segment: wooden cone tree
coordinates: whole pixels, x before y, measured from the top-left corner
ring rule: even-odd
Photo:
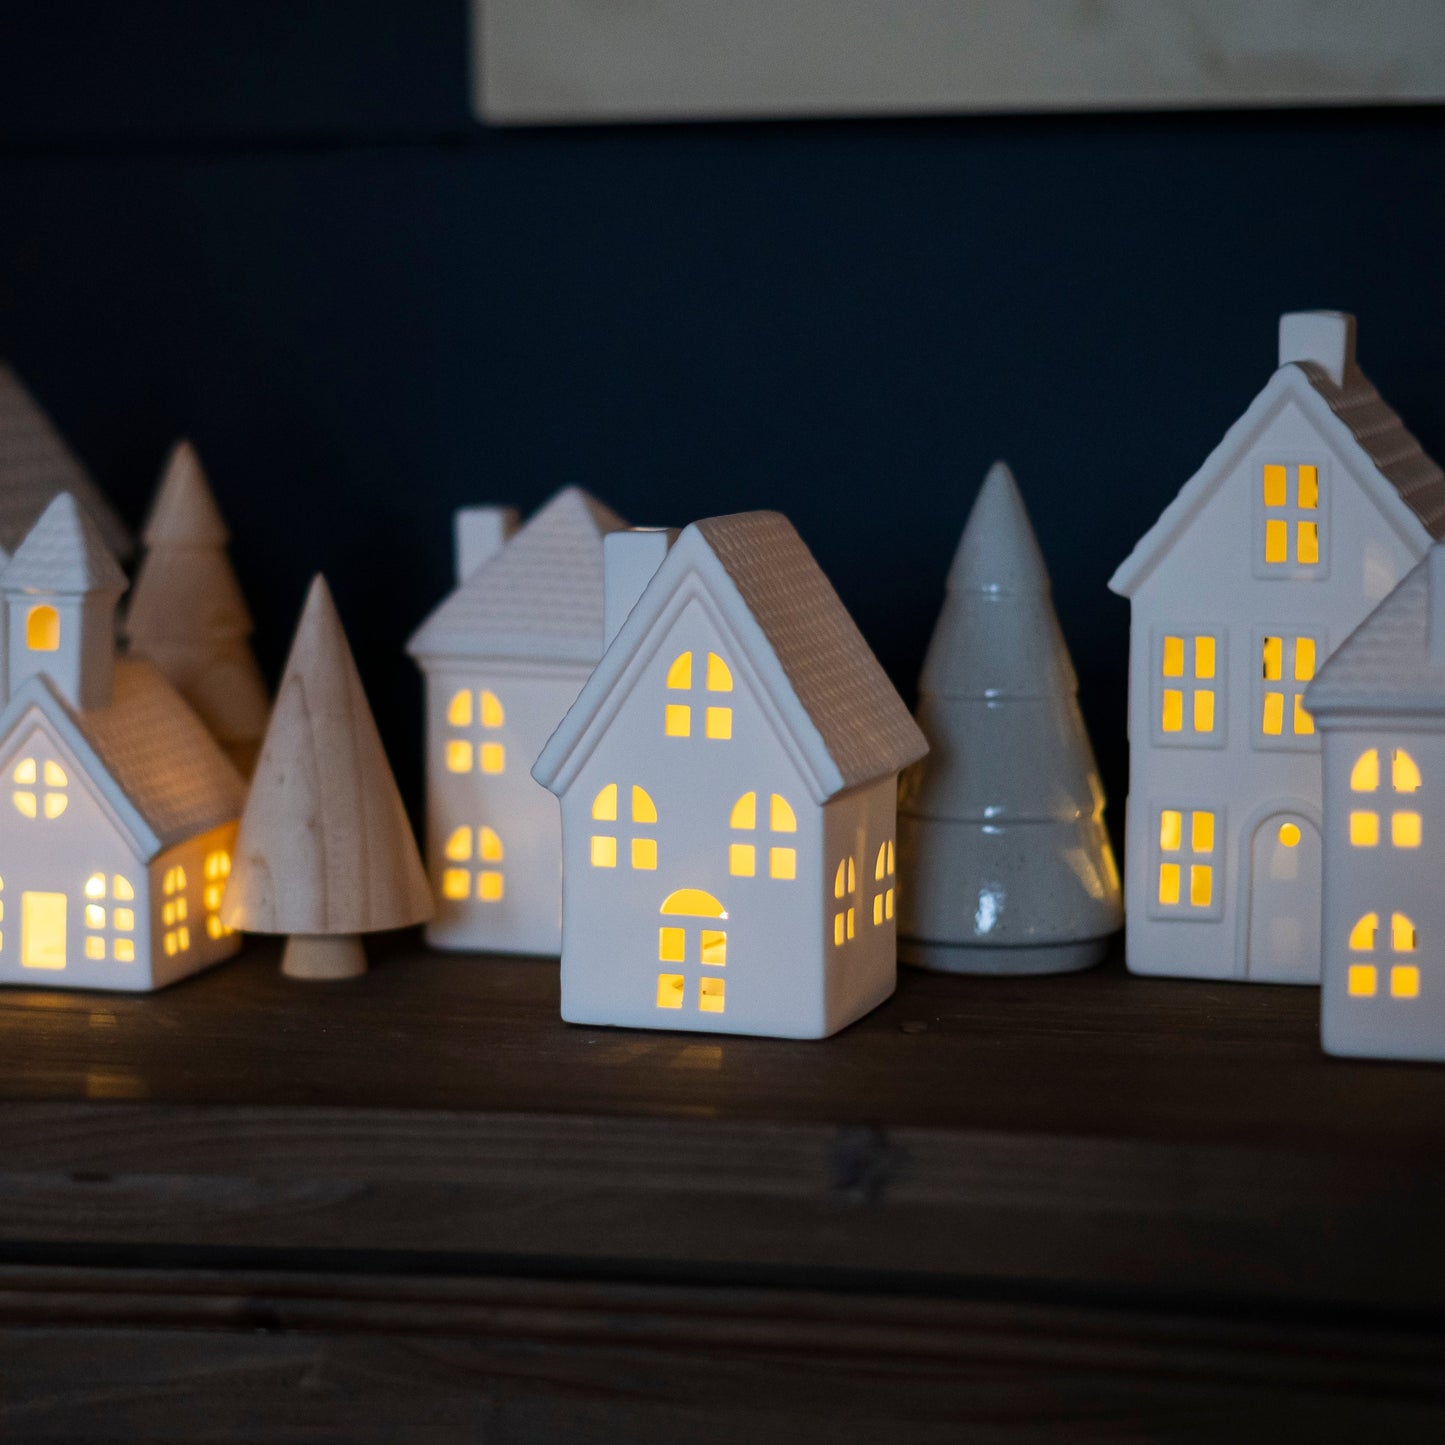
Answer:
[[[899,807],[899,956],[910,963],[951,972],[1046,973],[1085,967],[1102,957],[1108,936],[1123,924],[1118,874],[1103,822],[1104,797],[1077,698],[1077,681],[1051,600],[1047,572],[1015,481],[1001,461],[992,468],[974,504],[949,575],[945,602],[928,650],[920,683],[918,723],[930,741],[930,755],[904,778]]]
[[[295,978],[340,978],[366,970],[360,935],[420,923],[432,915],[431,893],[409,823],[325,578],[316,576],[306,600],[243,814],[222,914],[226,925],[251,932],[289,934],[282,970]]]
[[[130,654],[153,661],[185,698],[244,775],[251,773],[266,723],[270,701],[249,643],[253,626],[226,550],[229,536],[193,446],[182,440],[171,451],[143,537],[146,549],[124,621],[124,634]]]

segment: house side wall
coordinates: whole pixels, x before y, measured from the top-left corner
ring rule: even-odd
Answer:
[[[239,824],[233,821],[162,852],[153,861],[149,870],[149,924],[152,947],[154,987],[163,987],[237,953],[243,937],[220,923],[219,911]]]
[[[1219,978],[1261,977],[1249,960],[1251,844],[1278,817],[1319,818],[1322,791],[1318,738],[1292,735],[1293,694],[1306,686],[1294,680],[1287,653],[1283,680],[1286,736],[1267,738],[1262,729],[1262,644],[1266,635],[1316,640],[1316,669],[1423,554],[1429,540],[1422,526],[1415,546],[1406,545],[1345,467],[1366,465],[1358,455],[1338,457],[1296,403],[1288,399],[1265,422],[1216,490],[1133,598],[1130,656],[1130,785],[1126,829],[1127,956],[1136,972]],[[1262,475],[1266,463],[1319,467],[1322,569],[1310,580],[1291,577],[1289,567],[1262,576]],[[1216,638],[1216,735],[1205,743],[1161,735],[1162,637],[1166,635]],[[1213,816],[1210,906],[1165,908],[1160,899],[1161,817],[1167,811],[1180,813],[1187,834],[1195,812]],[[1187,895],[1193,856],[1187,847],[1180,855],[1182,888]],[[1198,678],[1183,678],[1186,721]]]
[[[822,811],[810,801],[746,662],[711,607],[696,595],[665,618],[643,644],[637,679],[563,798],[564,907],[561,1011],[568,1022],[796,1037],[818,1037],[829,1030],[828,967],[819,900],[832,880],[824,878]],[[681,889],[699,889],[717,899],[727,918],[712,920],[660,913],[665,900]],[[726,934],[726,963],[719,967],[701,961],[702,931]],[[731,672],[731,691],[707,690],[708,653],[721,657]],[[795,831],[773,831],[770,800],[774,792],[787,801],[797,822]],[[631,788],[642,787],[657,809],[655,826],[632,819]],[[617,821],[593,819],[594,800],[609,784],[617,784]],[[757,798],[754,828],[732,828],[733,807],[750,791]],[[692,654],[691,687],[668,688],[669,669],[684,651]],[[730,739],[706,737],[708,708],[730,710]],[[702,1009],[702,979],[721,980],[726,1004],[720,1012]],[[633,840],[656,842],[656,868],[631,867]],[[689,736],[667,736],[667,707],[689,708]],[[659,978],[682,978],[679,1007],[659,1007]],[[794,878],[770,877],[774,848],[791,852]],[[731,872],[733,846],[753,849],[751,877]],[[615,840],[616,865],[595,864],[593,839]],[[681,929],[682,959],[666,960],[662,929]]]
[[[426,935],[433,946],[450,949],[557,955],[561,949],[562,861],[560,816],[556,799],[530,777],[532,764],[585,683],[590,669],[576,665],[521,668],[492,662],[429,662],[426,673],[427,799],[426,859],[436,909]],[[485,689],[493,693],[503,706],[504,722],[494,729],[481,726],[478,698]],[[448,723],[448,706],[459,693],[470,693],[473,723],[461,728]],[[482,772],[479,749],[485,741],[505,749],[502,772]],[[470,743],[470,766],[455,772],[447,763],[450,742]],[[502,859],[483,859],[478,829],[490,828],[501,842]],[[466,829],[469,858],[447,858],[447,848]]]
[[[1326,730],[1324,746],[1325,806],[1322,1038],[1328,1053],[1381,1058],[1445,1060],[1445,894],[1440,881],[1439,846],[1445,835],[1445,719],[1434,719],[1404,730],[1395,719]],[[1421,787],[1412,794],[1393,788],[1392,754],[1402,748],[1420,769]],[[1371,749],[1379,758],[1379,784],[1372,792],[1353,790],[1350,777],[1359,758]],[[1421,842],[1419,847],[1395,847],[1393,817],[1401,812],[1421,815]],[[1352,813],[1373,813],[1378,820],[1378,843],[1355,847],[1350,837]],[[1372,948],[1351,948],[1351,933],[1371,913],[1377,918]],[[1407,941],[1392,924],[1397,912],[1412,926],[1414,951],[1396,946]]]

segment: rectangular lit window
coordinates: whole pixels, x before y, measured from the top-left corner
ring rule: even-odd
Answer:
[[[686,931],[679,927],[662,927],[659,931],[659,961],[680,963],[685,961]]]
[[[1217,883],[1220,814],[1211,809],[1160,809],[1158,826],[1157,879],[1154,907],[1157,916],[1174,917],[1217,916],[1219,901]]]
[[[723,1013],[725,1004],[725,983],[723,979],[706,977],[701,980],[700,987],[699,1007],[700,1011]]]
[[[657,843],[655,839],[636,838],[631,841],[631,865],[634,870],[655,870],[657,866]]]
[[[1263,575],[1297,576],[1300,572],[1318,570],[1322,561],[1322,479],[1318,465],[1268,463],[1262,467],[1262,486],[1259,494],[1262,535]]]
[[[595,835],[591,837],[590,858],[592,866],[612,868],[617,864],[617,842],[616,837]]]
[[[754,877],[756,872],[756,847],[750,844],[730,844],[729,849],[729,871],[732,876],[745,877]]]
[[[504,894],[504,878],[502,873],[497,871],[483,871],[478,874],[477,887],[477,895],[480,900],[491,902],[502,901]]]
[[[1392,845],[1398,848],[1416,848],[1420,846],[1422,834],[1422,817],[1418,812],[1394,812],[1391,817],[1391,837]]]
[[[1398,965],[1390,969],[1390,991],[1393,998],[1413,999],[1418,997],[1420,992],[1420,969],[1413,965]]]
[[[1348,969],[1348,994],[1353,997],[1369,997],[1375,995],[1377,988],[1377,970],[1374,965],[1362,964],[1351,964]]]
[[[505,770],[505,745],[500,743],[486,742],[480,745],[479,751],[481,772],[489,774],[502,774]]]
[[[689,737],[691,728],[691,709],[689,705],[677,704],[666,704],[665,709],[665,735],[671,737]]]
[[[769,856],[769,877],[779,880],[791,880],[796,878],[796,849],[789,847],[772,847]]]
[[[661,1008],[679,1009],[683,1006],[684,992],[684,979],[682,975],[665,973],[658,975],[656,998],[656,1007]]]
[[[732,707],[707,707],[705,718],[705,730],[707,738],[715,740],[727,740],[731,738],[733,711]]]
[[[1220,740],[1217,686],[1221,675],[1220,640],[1215,634],[1166,633],[1159,638],[1157,656],[1162,684],[1158,704],[1159,733],[1182,742],[1214,742]]]
[[[446,752],[446,765],[448,770],[454,773],[466,773],[471,771],[473,751],[471,743],[463,740],[452,740],[447,743]]]
[[[1304,706],[1304,685],[1312,680],[1323,649],[1321,637],[1309,635],[1267,635],[1258,639],[1260,663],[1256,672],[1255,697],[1259,722],[1256,745],[1269,748],[1301,749],[1317,747],[1314,720]]]
[[[1379,840],[1379,818],[1377,813],[1369,811],[1352,811],[1349,816],[1349,837],[1351,845],[1357,847],[1372,847],[1377,845]]]

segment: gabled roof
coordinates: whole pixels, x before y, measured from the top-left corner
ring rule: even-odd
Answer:
[[[561,795],[614,717],[613,697],[627,693],[644,667],[643,645],[683,588],[699,589],[716,610],[778,717],[815,802],[821,804],[841,792],[900,772],[928,752],[927,742],[808,548],[786,518],[774,512],[750,512],[701,521],[683,530],[532,770],[537,782]]]
[[[1415,537],[1421,545],[1445,537],[1445,476],[1357,366],[1347,368],[1344,386],[1337,386],[1325,370],[1312,364],[1291,362],[1276,369],[1272,378],[1113,575],[1108,586],[1119,595],[1132,596],[1234,468],[1240,454],[1253,443],[1262,426],[1289,398],[1294,400],[1340,456],[1357,456],[1359,464],[1351,472],[1405,539]]]
[[[101,592],[121,593],[128,582],[107,546],[96,523],[68,491],[53,498],[0,575],[0,588],[7,592],[51,593],[72,595]]]
[[[112,699],[108,706],[81,711],[71,707],[46,676],[32,676],[22,685],[0,715],[0,738],[7,743],[32,710],[45,716],[98,783],[107,775],[121,792],[121,800],[110,800],[140,855],[147,860],[164,849],[239,818],[245,799],[245,782],[197,716],[152,664],[135,660],[116,661]]]
[[[0,547],[7,556],[15,550],[52,498],[59,492],[70,491],[95,520],[112,554],[127,559],[135,548],[132,537],[40,405],[9,366],[0,361]]]
[[[603,535],[627,526],[619,516],[580,488],[569,487],[556,494],[491,558],[459,585],[424,622],[407,644],[413,657],[541,659],[594,664],[603,652]]]
[[[1384,714],[1445,713],[1445,667],[1432,663],[1429,641],[1432,558],[1427,555],[1332,654],[1305,693],[1306,708],[1322,719],[1339,713]],[[1445,586],[1444,557],[1434,561]]]

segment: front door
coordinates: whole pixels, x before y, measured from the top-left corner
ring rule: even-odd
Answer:
[[[24,892],[21,897],[22,913],[21,960],[25,969],[60,970],[66,966],[66,930],[67,894],[53,892]]]
[[[1271,982],[1318,983],[1321,975],[1321,841],[1315,826],[1303,815],[1279,812],[1263,821],[1254,833],[1251,849],[1247,975],[1251,980]]]
[[[672,966],[657,975],[656,1006],[658,1010],[690,1010],[720,1014],[725,1011],[725,970],[727,963],[727,912],[716,898],[699,889],[680,889],[668,896],[660,908],[662,919],[658,934],[658,962]]]

